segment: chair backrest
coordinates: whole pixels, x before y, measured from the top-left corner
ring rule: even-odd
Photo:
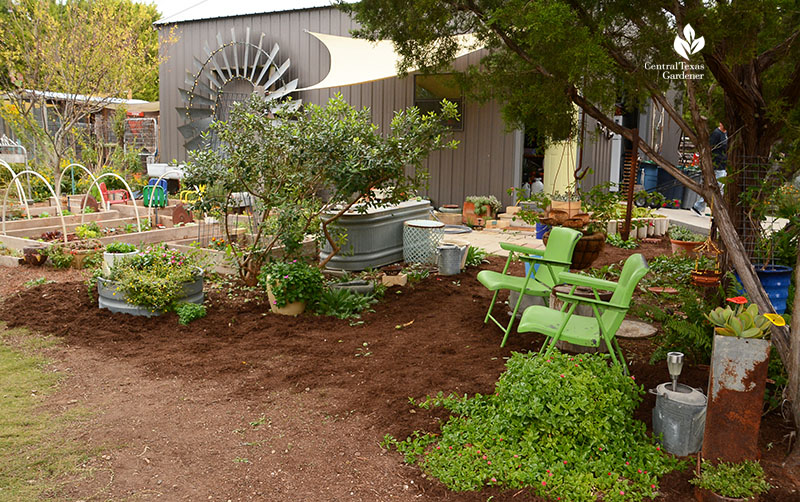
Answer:
[[[104,202],[108,202],[109,199],[108,192],[105,182],[101,182],[97,185],[100,192]]]
[[[166,206],[166,198],[164,190],[161,186],[147,185],[142,190],[143,203],[145,207],[162,207]]]
[[[543,257],[547,259],[551,259],[568,262],[572,260],[573,253],[577,243],[581,237],[582,233],[574,229],[563,227],[554,227],[550,233]],[[535,275],[536,280],[552,288],[558,281],[553,279],[558,278],[560,273],[568,270],[569,266],[545,265],[540,265]]]
[[[158,182],[158,186],[160,186],[163,190],[166,195],[168,188],[168,183],[166,179],[150,178],[148,182],[148,185],[152,186],[156,185],[156,182]]]
[[[629,308],[633,293],[639,282],[649,270],[647,263],[642,254],[637,253],[630,256],[625,262],[618,283],[618,285],[609,302],[622,307]],[[608,309],[602,315],[603,323],[611,333],[615,333],[623,321],[627,311],[619,311]]]

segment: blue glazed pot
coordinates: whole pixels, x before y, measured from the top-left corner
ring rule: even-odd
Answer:
[[[543,237],[551,228],[549,225],[547,225],[540,223],[536,223],[535,228],[536,230],[535,235],[536,239],[540,239],[540,241]]]
[[[788,292],[793,268],[779,265],[771,265],[765,266],[755,263],[754,267],[762,285],[775,309],[776,313],[781,314],[785,313],[788,296]],[[741,282],[740,277],[736,274],[737,281]]]

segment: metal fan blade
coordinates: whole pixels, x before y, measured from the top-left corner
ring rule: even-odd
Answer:
[[[185,80],[185,84],[190,87],[193,87],[196,96],[200,92],[204,93],[209,99],[214,99],[217,93],[205,84],[199,79],[195,80],[193,75],[188,74]]]
[[[262,70],[257,79],[255,81],[251,82],[256,86],[260,85],[260,81],[268,70],[274,60],[275,57],[279,51],[279,47],[276,43],[268,56],[267,60],[263,66]]]
[[[235,34],[235,28],[231,28],[231,36],[233,51],[234,61],[234,65],[235,73],[236,77],[240,77],[239,76],[238,49]]]
[[[181,119],[186,120],[195,121],[214,116],[214,110],[207,108],[186,108],[180,107],[176,109]]]
[[[194,107],[195,105],[204,106],[215,107],[216,103],[214,101],[196,94],[192,94],[191,92],[184,89],[179,89],[179,92],[185,104],[189,105],[191,103]]]
[[[250,40],[250,28],[249,25],[246,29],[246,33],[244,42],[245,50],[243,64],[242,76],[246,78],[247,76],[247,71],[249,58]],[[237,67],[238,69],[238,64]]]
[[[178,127],[179,130],[184,137],[184,138],[189,139],[194,137],[205,132],[213,121],[213,117],[209,117],[204,119],[196,120]]]
[[[268,88],[280,78],[281,78],[286,71],[290,65],[290,59],[287,59],[277,70],[269,79],[264,85],[265,88]]]
[[[209,148],[211,142],[209,138],[205,138],[202,136],[198,136],[187,141],[186,140],[185,147],[186,151],[205,149]]]
[[[262,32],[259,40],[258,49],[256,53],[255,59],[252,66],[252,70],[249,79],[252,83],[260,56],[262,52],[262,45],[265,34]]]
[[[281,98],[289,94],[294,91],[297,87],[298,83],[298,79],[291,80],[292,81],[270,93],[266,96],[271,100],[276,100]]]
[[[217,40],[219,44],[220,49],[219,50],[222,54],[225,67],[228,74],[228,80],[232,78],[233,74],[230,69],[230,64],[227,58],[226,51],[221,36],[218,31],[217,36]]]

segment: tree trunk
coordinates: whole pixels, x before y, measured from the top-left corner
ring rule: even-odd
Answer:
[[[791,406],[791,410],[796,426],[800,418],[800,375],[798,371],[800,367],[800,315],[796,315],[800,310],[800,294],[795,294],[792,309],[793,314],[791,325],[791,360],[789,365],[785,363],[789,378],[787,393]],[[796,438],[791,452],[784,464],[789,476],[793,479],[796,484],[800,483],[800,441]],[[798,253],[794,273],[795,284],[800,284],[800,244],[798,244]]]

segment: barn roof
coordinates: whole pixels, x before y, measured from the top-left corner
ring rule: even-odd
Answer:
[[[178,12],[167,16],[157,21],[154,25],[160,25],[180,23],[218,18],[231,17],[289,11],[293,11],[334,6],[334,0],[200,0]]]

